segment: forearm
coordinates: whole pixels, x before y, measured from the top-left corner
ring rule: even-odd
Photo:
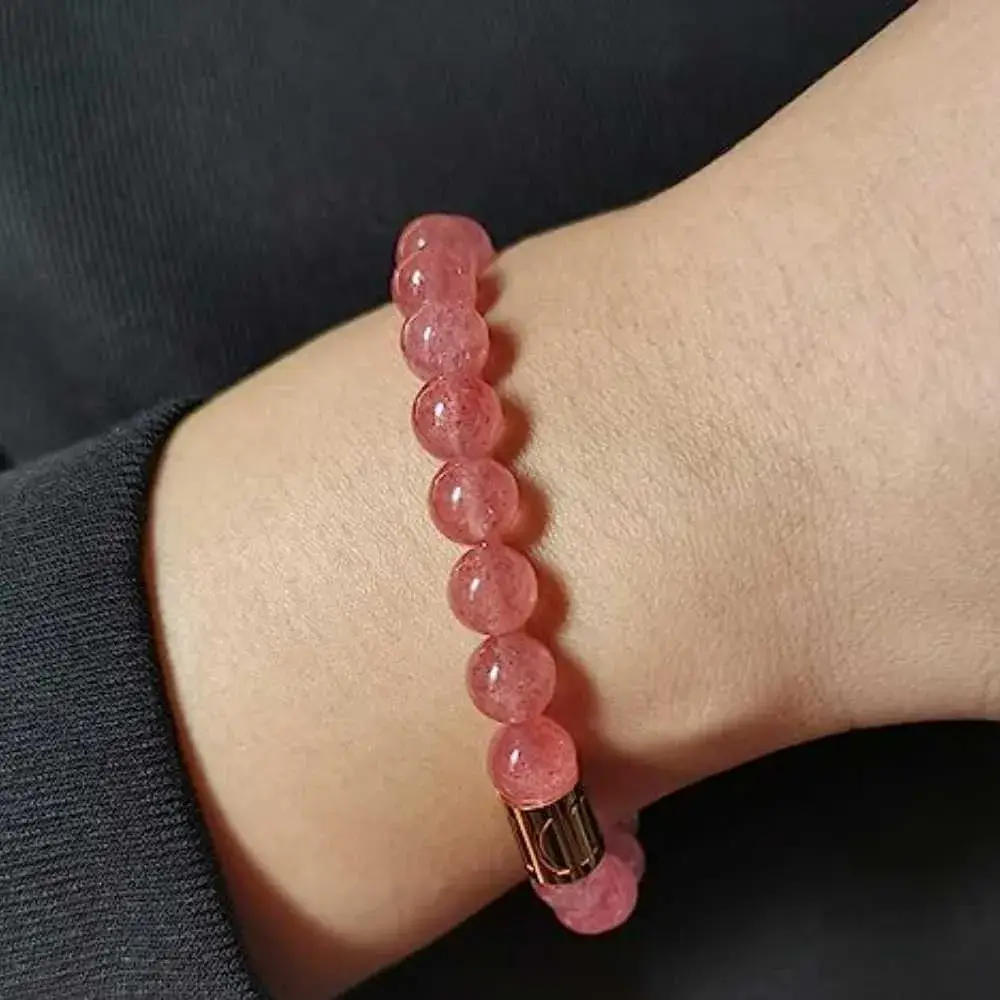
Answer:
[[[552,600],[543,628],[558,633],[567,684],[556,709],[580,738],[585,769],[600,806],[627,811],[678,785],[780,746],[857,723],[984,712],[997,636],[1000,473],[990,451],[996,438],[1000,292],[995,213],[998,155],[991,128],[1000,93],[996,67],[997,17],[988,3],[928,3],[710,170],[648,204],[530,241],[501,257],[496,321],[517,357],[501,389],[529,419],[519,468],[546,498],[547,526],[535,553],[565,584],[567,615]],[[191,766],[252,951],[274,980],[313,984],[289,995],[319,995],[419,946],[514,882],[518,864],[481,763],[490,728],[465,702],[461,668],[474,640],[448,617],[442,587],[456,552],[427,526],[422,503],[433,466],[410,441],[407,407],[416,385],[395,353],[397,320],[387,308],[329,334],[239,386],[189,419],[166,452],[156,493],[150,547],[164,662]]]
[[[463,685],[464,664],[477,639],[451,619],[444,596],[446,576],[459,550],[439,537],[427,521],[424,496],[436,465],[412,441],[407,408],[417,386],[397,354],[398,317],[385,309],[321,338],[203,409],[183,424],[165,453],[155,499],[151,545],[166,668],[187,738],[188,757],[252,951],[277,982],[299,976],[315,957],[317,996],[423,944],[513,884],[520,871],[509,831],[485,772],[485,747],[494,726],[471,709]],[[755,732],[761,716],[784,721],[783,691],[760,691],[760,680],[711,655],[718,642],[691,591],[702,535],[687,484],[672,485],[671,460],[647,416],[660,408],[660,386],[629,343],[634,317],[604,313],[615,305],[593,277],[624,292],[630,276],[631,221],[618,215],[540,239],[506,255],[497,270],[503,284],[501,322],[518,356],[502,393],[527,415],[530,432],[518,468],[546,501],[547,523],[535,555],[565,584],[566,615],[551,584],[544,588],[541,631],[558,636],[562,682],[555,710],[578,738],[593,799],[602,810],[631,811],[675,786],[774,747],[776,734]],[[288,919],[289,908],[318,926],[314,935]],[[788,718],[787,743],[803,737]]]
[[[662,371],[674,381],[665,394],[687,454],[715,497],[710,520],[724,532],[723,548],[744,553],[767,609],[773,657],[812,662],[849,721],[860,725],[969,714],[1000,718],[1000,461],[996,446],[1000,424],[1000,142],[995,120],[1000,103],[1000,7],[979,0],[965,3],[923,2],[724,159],[651,205],[649,260],[656,262],[659,299],[647,308],[662,320],[646,334],[659,343]]]

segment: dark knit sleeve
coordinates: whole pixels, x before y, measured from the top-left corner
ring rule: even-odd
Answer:
[[[0,997],[21,999],[141,997],[226,999],[257,997],[229,916],[208,839],[178,754],[168,706],[156,665],[140,569],[140,550],[150,472],[159,445],[184,408],[163,407],[101,437],[0,476]]]

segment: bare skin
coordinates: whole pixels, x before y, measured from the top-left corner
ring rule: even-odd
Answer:
[[[927,0],[738,148],[686,183],[642,205],[537,238],[506,252],[497,264],[501,389],[512,405],[516,467],[533,486],[523,531],[547,580],[536,629],[558,647],[563,678],[554,713],[578,736],[586,774],[599,807],[622,815],[704,776],[784,746],[853,727],[934,718],[1000,718],[1000,186],[1000,11],[991,0]],[[416,386],[395,351],[398,320],[387,307],[322,336],[205,406],[182,424],[165,451],[153,497],[147,575],[160,629],[162,659],[185,752],[255,964],[280,998],[326,997],[433,939],[517,881],[519,868],[504,820],[482,771],[490,727],[468,705],[460,677],[474,639],[449,617],[442,586],[457,551],[429,526],[422,501],[435,465],[412,442],[406,412]]]

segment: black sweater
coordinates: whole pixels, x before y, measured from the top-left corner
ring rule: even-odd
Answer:
[[[456,0],[245,0],[6,0],[0,7],[0,695],[0,999],[112,997],[227,998],[258,996],[230,919],[214,858],[178,754],[154,655],[139,561],[150,471],[164,437],[182,410],[311,335],[382,300],[395,230],[411,215],[438,208],[478,215],[502,243],[664,188],[722,151],[906,6],[905,0],[656,0],[460,2]],[[645,833],[652,860],[644,906],[630,928],[605,941],[572,941],[516,892],[431,949],[358,991],[372,996],[537,997],[808,998],[995,998],[1000,975],[1000,813],[991,777],[1000,762],[1000,741],[992,727],[955,726],[856,736],[788,753],[692,789],[651,810]]]

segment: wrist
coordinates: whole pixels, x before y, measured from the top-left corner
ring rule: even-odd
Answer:
[[[759,466],[755,440],[765,446],[768,428],[741,406],[739,394],[713,380],[721,331],[682,275],[661,267],[664,257],[655,257],[649,205],[589,221],[516,248],[502,260],[503,293],[491,317],[500,329],[511,331],[518,360],[501,391],[529,414],[532,432],[519,456],[520,468],[546,498],[551,517],[534,551],[544,566],[556,567],[568,590],[558,642],[569,663],[581,665],[581,691],[565,709],[587,759],[588,782],[603,794],[645,804],[672,789],[774,749],[838,730],[840,713],[810,675],[811,661],[776,655],[791,626],[780,626],[768,601],[765,535],[781,534],[787,526],[770,521],[776,511],[757,501],[777,485],[775,470]]]
[[[183,423],[166,450],[154,494],[150,538],[150,574],[166,672],[185,749],[252,950],[263,967],[313,977],[319,987],[335,968],[341,984],[423,943],[512,883],[519,870],[503,819],[484,778],[482,756],[491,729],[467,706],[459,677],[473,638],[453,623],[428,580],[445,579],[455,555],[425,522],[422,498],[434,466],[411,447],[405,401],[413,385],[394,352],[394,317],[382,310],[319,339],[206,406]],[[556,567],[564,584],[542,586],[549,613],[540,623],[557,635],[566,678],[553,712],[579,734],[584,769],[599,809],[624,814],[686,782],[822,731],[808,678],[773,662],[772,624],[747,576],[756,557],[732,519],[732,491],[748,470],[713,452],[724,438],[693,431],[705,414],[665,362],[644,274],[632,213],[623,213],[530,242],[505,255],[498,272],[504,293],[494,317],[519,357],[500,392],[530,416],[531,433],[519,454],[519,469],[551,511],[534,549],[543,570]],[[318,949],[294,929],[304,923],[318,926]]]
[[[639,210],[651,264],[662,276],[662,313],[693,338],[697,350],[665,339],[662,370],[683,372],[690,426],[714,431],[724,462],[696,469],[724,498],[711,522],[728,534],[722,547],[747,552],[763,602],[774,604],[768,629],[775,657],[791,660],[811,678],[827,727],[867,726],[941,718],[1000,718],[1000,611],[1000,535],[995,514],[1000,497],[995,445],[1000,429],[1000,342],[995,335],[1000,299],[995,235],[983,207],[995,202],[997,149],[986,126],[1000,85],[989,41],[996,8],[921,4],[770,123],[685,185],[657,197]],[[940,50],[962,54],[944,90],[927,101],[926,61]],[[908,141],[918,130],[929,138],[917,150]],[[855,100],[862,79],[866,100]]]

